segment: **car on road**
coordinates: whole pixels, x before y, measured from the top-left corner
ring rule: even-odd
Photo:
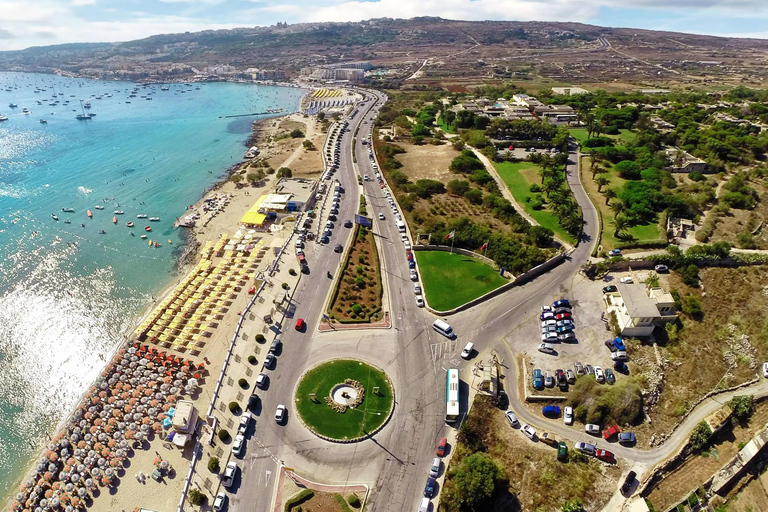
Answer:
[[[633,444],[636,442],[636,438],[634,433],[630,432],[623,432],[618,435],[618,442],[622,444]]]
[[[220,512],[223,510],[227,500],[227,495],[222,491],[217,494],[212,506],[212,510],[215,512]]]
[[[539,390],[544,389],[544,381],[542,375],[542,373],[540,369],[534,369],[533,372],[533,388]]]
[[[441,466],[441,459],[439,458],[434,458],[433,461],[432,465],[429,472],[430,477],[437,478],[439,474]]]
[[[414,283],[414,293],[417,294],[417,295],[422,293],[422,290],[419,284],[418,283]]]
[[[245,443],[245,439],[243,435],[237,435],[234,440],[232,447],[232,454],[236,456],[240,455],[243,449]]]
[[[620,433],[620,429],[617,425],[613,425],[603,432],[603,439],[608,440],[615,435]]]
[[[437,482],[436,482],[435,478],[430,477],[427,481],[424,491],[424,496],[428,498],[432,498],[434,496],[436,489]]]
[[[615,455],[611,452],[606,450],[596,449],[595,457],[602,461],[613,464],[616,462]]]
[[[260,402],[260,397],[254,393],[250,395],[248,400],[247,407],[248,410],[254,411],[257,409]],[[244,414],[241,418],[240,426],[243,427],[243,422],[245,422],[245,429],[247,430],[248,421],[250,418],[250,416],[246,415],[248,413],[244,413]],[[244,432],[238,432],[241,433],[246,433]],[[240,429],[237,430],[240,431]]]
[[[610,285],[605,287],[604,288],[603,286],[602,291],[604,294],[617,292],[618,290],[616,286],[614,285]]]
[[[521,430],[529,439],[533,440],[536,436],[536,432],[534,428],[527,424],[523,424]]]
[[[569,384],[574,384],[576,381],[576,377],[574,371],[570,369],[567,369],[565,373],[566,375],[566,379]]]
[[[277,360],[276,356],[273,354],[267,354],[264,361],[264,366],[269,369],[271,369],[275,368]]]
[[[553,375],[550,370],[546,372],[545,382],[545,386],[549,388],[553,387],[555,382],[554,379]]]
[[[440,457],[444,456],[446,452],[448,443],[446,437],[444,437],[440,439],[436,452],[436,455]]]
[[[344,227],[346,228],[350,228],[353,227],[353,224],[351,220],[346,220],[344,223]]]
[[[564,409],[564,413],[563,417],[564,421],[564,424],[568,425],[572,425],[574,420],[574,416],[573,409],[571,406],[566,406]]]
[[[378,219],[383,221],[384,219],[385,221],[385,217],[383,213],[379,213],[378,215]]]
[[[578,442],[573,445],[576,450],[588,455],[594,455],[596,451],[596,446],[585,442]]]
[[[275,421],[279,424],[281,424],[285,421],[287,414],[287,409],[285,405],[281,404],[279,404],[276,409],[275,417]]]
[[[557,337],[558,341],[565,342],[571,342],[576,341],[576,337],[574,333],[572,332],[565,332],[557,335]]]
[[[608,252],[608,256],[610,257],[621,256],[621,250],[619,249],[613,249]]]
[[[510,425],[511,426],[515,428],[519,427],[520,424],[518,419],[513,411],[509,410],[505,413],[506,418]]]
[[[461,357],[465,359],[469,359],[473,351],[474,344],[472,342],[468,342],[463,349],[461,353]]]
[[[667,265],[659,264],[654,267],[654,270],[658,273],[668,273],[669,271],[669,269]]]
[[[370,179],[368,175],[366,173],[363,177],[364,182],[365,181],[369,181]]]
[[[636,477],[636,471],[630,471],[624,481],[621,487],[621,494],[625,495],[629,494],[633,483]]]
[[[627,276],[620,278],[619,281],[621,284],[633,284],[634,282],[632,277],[630,276]]]
[[[554,354],[555,352],[554,346],[550,343],[541,343],[538,347],[538,351],[549,354]]]
[[[229,487],[233,484],[234,480],[238,467],[234,460],[227,463],[222,479],[222,485],[225,487]]]
[[[417,512],[430,512],[431,508],[431,502],[429,498],[425,497],[421,499]]]
[[[616,380],[615,375],[611,369],[609,368],[604,369],[606,383],[610,384],[614,384]]]
[[[599,435],[600,433],[600,429],[599,425],[589,423],[585,425],[585,432],[592,435]]]
[[[415,298],[417,306],[418,307],[424,307],[425,305],[425,303],[422,295],[416,295]]]
[[[257,376],[256,381],[256,386],[262,389],[267,385],[268,380],[268,376],[264,373],[261,373]]]
[[[410,273],[410,279],[413,281],[418,281],[418,275],[416,270],[414,269],[410,269],[409,275]]]
[[[604,373],[601,367],[598,366],[594,368],[594,374],[596,379],[598,383],[603,383],[605,382],[605,378]]]
[[[306,325],[306,324],[303,318],[299,318],[296,323],[295,328],[296,330],[301,332],[302,331],[305,329]]]
[[[341,253],[343,250],[343,246],[340,244],[336,244],[336,245],[334,248],[334,252],[339,253]]]
[[[571,305],[570,302],[566,299],[561,299],[554,302],[553,303],[554,308],[559,308],[563,307],[571,309]]]
[[[561,411],[559,406],[551,405],[547,405],[542,407],[542,414],[547,417],[559,417]]]
[[[248,412],[244,412],[241,417],[239,422],[238,429],[238,434],[246,434],[250,425],[251,416]],[[251,395],[251,397],[256,397],[258,402],[258,395]],[[250,399],[249,401],[249,407],[250,405]]]

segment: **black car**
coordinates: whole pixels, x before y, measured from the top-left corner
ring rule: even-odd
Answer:
[[[616,361],[615,363],[614,361],[614,370],[625,375],[629,375],[629,370],[625,362],[620,361]]]
[[[336,253],[340,253],[343,251],[343,247],[341,244],[337,244],[334,249],[334,250]]]
[[[253,394],[249,396],[247,408],[250,410],[255,411],[258,406],[260,402],[260,398],[257,394]]]
[[[436,488],[436,479],[431,477],[427,479],[427,481],[424,492],[424,496],[431,499],[434,496]]]
[[[603,288],[602,291],[605,295],[605,293],[611,293],[619,291],[615,285],[610,285]]]
[[[329,237],[324,235],[320,238],[320,242],[323,244],[325,244],[329,243]]]
[[[622,494],[627,495],[631,490],[633,482],[637,474],[633,471],[630,471],[621,487]]]
[[[613,342],[613,340],[606,340],[604,343],[607,348],[612,352],[614,352],[618,350]]]
[[[277,361],[276,357],[272,354],[268,354],[265,359],[264,362],[264,366],[269,369],[273,369],[275,366]]]
[[[344,227],[346,228],[350,228],[354,225],[353,224],[351,220],[346,220],[344,223]]]

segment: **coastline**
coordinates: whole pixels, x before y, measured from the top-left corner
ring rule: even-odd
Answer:
[[[105,358],[102,370],[110,364],[121,350],[127,348],[135,339],[134,333],[139,326],[154,310],[157,304],[167,297],[201,258],[203,243],[201,235],[202,230],[196,227],[188,230],[183,236],[184,240],[175,256],[174,271],[170,281],[136,317],[122,333],[122,339],[117,343],[109,356]],[[43,444],[31,454],[25,462],[27,468],[9,488],[2,510],[10,510],[15,496],[19,491],[19,487],[35,473],[35,462],[47,451],[47,446]],[[270,124],[295,114],[289,111],[282,114],[256,120],[252,127],[252,133],[244,142],[244,148],[261,143],[276,131]],[[207,196],[223,189],[233,174],[242,169],[251,160],[243,159],[224,170],[212,184],[206,188],[192,208],[199,209]],[[51,437],[58,435],[69,425],[77,408],[77,405],[57,422]],[[75,403],[79,405],[88,393],[86,388]],[[249,82],[241,82],[253,85],[280,85]],[[270,158],[270,153],[266,152],[262,157]],[[290,87],[301,88],[297,84]],[[303,96],[298,106],[304,102]],[[175,83],[165,81],[157,83]],[[189,228],[178,228],[186,230]]]

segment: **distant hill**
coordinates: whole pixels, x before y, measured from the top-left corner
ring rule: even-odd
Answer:
[[[747,84],[765,79],[763,60],[768,50],[767,40],[729,38],[624,28],[609,28],[577,23],[496,21],[472,22],[423,17],[405,20],[387,18],[345,23],[310,23],[158,35],[138,40],[119,43],[70,44],[30,48],[18,51],[0,52],[0,69],[68,73],[85,76],[129,76],[133,78],[160,76],[185,76],[212,65],[285,69],[289,76],[296,75],[303,66],[315,66],[343,61],[368,60],[376,65],[393,69],[390,78],[401,81],[428,59],[428,64],[415,80],[420,83],[519,78],[524,80],[545,79],[555,82],[578,83],[618,80],[647,83],[720,81]]]

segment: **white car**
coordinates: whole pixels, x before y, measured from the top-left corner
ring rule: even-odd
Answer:
[[[627,276],[619,279],[619,282],[623,284],[633,284],[633,280],[632,277],[628,276]]]
[[[364,182],[365,181],[369,181],[369,177],[366,173],[363,177]]]
[[[251,418],[250,413],[244,412],[240,420],[238,428],[238,434],[242,434],[245,435],[248,430],[250,423]]]
[[[277,423],[281,423],[284,421],[287,414],[287,409],[285,405],[280,404],[277,407],[275,415],[275,420]]]
[[[422,295],[416,295],[415,299],[418,307],[424,307],[425,305]]]
[[[414,283],[414,292],[417,296],[418,295],[422,294],[422,290],[419,284],[418,283]]]
[[[406,234],[405,233],[401,233],[401,241],[404,242],[408,241],[408,238]]]
[[[600,429],[599,425],[593,424],[586,424],[585,427],[585,432],[592,435],[599,435],[600,433]]]
[[[553,319],[549,319],[541,322],[541,327],[544,328],[551,326],[557,327],[557,320]]]
[[[555,352],[554,347],[552,344],[548,343],[541,343],[538,348],[538,352],[539,351],[543,353],[552,354]]]
[[[508,421],[513,428],[517,428],[520,424],[518,419],[513,411],[510,410],[505,413],[505,415]]]
[[[378,215],[378,219],[382,221],[386,220],[385,219],[385,217],[383,213],[379,213]]]
[[[257,387],[261,388],[262,389],[264,388],[267,382],[267,376],[265,373],[261,373],[257,376],[256,383]]]
[[[243,435],[237,435],[234,440],[232,447],[232,451],[233,455],[239,456],[242,451],[244,444],[245,439]]]
[[[768,362],[764,362],[763,365],[763,374],[765,378],[768,378]]]
[[[411,250],[411,246],[410,242],[406,240],[404,243],[404,246],[406,250]]]
[[[527,424],[523,424],[522,428],[521,429],[524,434],[530,439],[533,440],[536,436],[536,432],[534,428]]]
[[[604,372],[602,368],[598,366],[596,366],[595,368],[594,366],[595,377],[598,383],[604,383],[605,381],[605,376]]]
[[[474,346],[472,342],[468,342],[463,349],[461,353],[461,357],[465,359],[469,359],[470,355],[471,355],[473,350],[473,346]]]
[[[572,425],[574,420],[573,412],[573,408],[567,405],[564,409],[564,423],[567,425]]]
[[[221,512],[223,509],[227,499],[227,496],[223,491],[218,493],[213,503],[212,508],[213,512]]]
[[[418,276],[416,270],[414,269],[410,269],[410,278],[412,281],[416,281],[418,280]]]
[[[222,480],[222,485],[225,487],[229,487],[233,484],[234,480],[238,467],[234,461],[231,461],[226,465]]]

